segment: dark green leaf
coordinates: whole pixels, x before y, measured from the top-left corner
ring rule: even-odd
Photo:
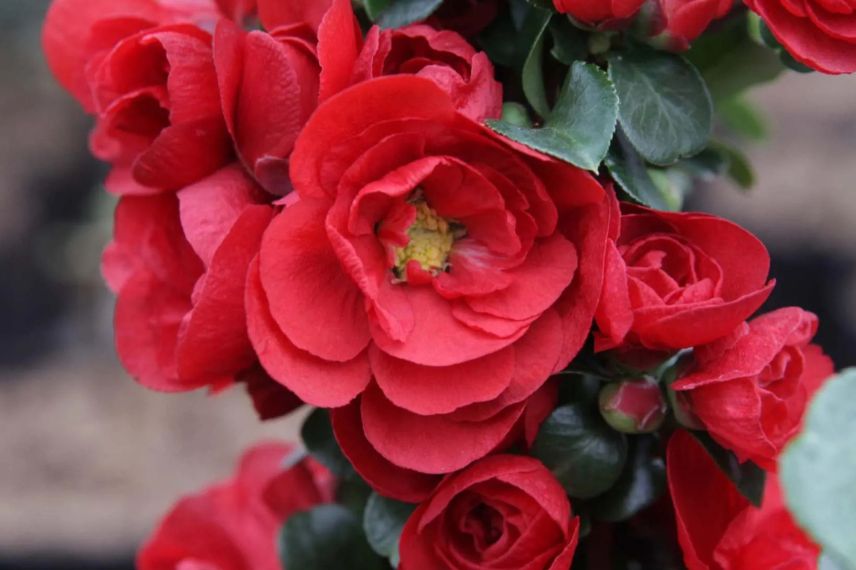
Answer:
[[[782,64],[789,69],[798,73],[807,74],[814,73],[815,70],[796,60],[787,50],[784,49],[779,53]]]
[[[701,443],[723,472],[736,486],[745,497],[756,506],[760,506],[763,498],[766,479],[766,472],[751,461],[740,463],[733,453],[723,448],[710,437],[706,432],[698,431],[689,432]]]
[[[605,164],[610,174],[617,184],[632,200],[644,205],[659,209],[667,209],[668,205],[666,198],[652,178],[643,159],[627,141],[619,129],[616,139],[605,159]]]
[[[755,184],[755,178],[753,169],[747,157],[738,149],[723,143],[717,142],[713,146],[728,158],[728,176],[744,190],[750,189]]]
[[[544,86],[543,69],[543,50],[545,39],[545,34],[553,13],[533,7],[524,26],[524,37],[533,37],[534,39],[528,51],[522,70],[522,82],[523,90],[527,100],[536,112],[543,117],[547,116],[550,110]]]
[[[627,442],[625,436],[609,428],[594,408],[578,404],[569,404],[557,408],[542,425],[531,452],[551,470],[571,497],[585,499],[594,497],[610,489],[620,476],[627,457]]]
[[[380,13],[390,5],[390,0],[363,0],[364,7],[369,18],[373,21],[375,21]]]
[[[712,103],[704,82],[696,69],[684,59],[676,55],[640,48],[632,51],[611,56],[609,60],[609,73],[619,97],[619,121],[626,136],[640,154],[648,161],[660,165],[669,165],[681,158],[694,155],[706,147],[712,128]]]
[[[555,9],[552,0],[527,0],[528,3],[538,8],[551,11]]]
[[[442,4],[442,0],[392,0],[394,1],[377,16],[377,23],[383,28],[398,28],[412,23],[421,21],[429,17]]]
[[[280,532],[279,539],[279,550],[283,566],[289,570],[314,570],[331,568],[347,568],[351,570],[381,570],[385,565],[382,558],[373,552],[367,541],[357,517],[341,505],[329,504],[316,507],[309,511],[297,513],[288,519]]]
[[[649,436],[630,438],[630,457],[621,476],[613,488],[589,505],[595,517],[603,521],[614,522],[628,519],[655,502],[664,493],[666,484],[665,464],[662,458],[656,455],[657,439]]]
[[[803,431],[786,449],[780,460],[780,476],[788,504],[796,519],[835,560],[846,567],[856,568],[856,436],[856,414],[853,409],[856,398],[856,368],[850,368],[828,381],[815,396],[809,408]]]
[[[369,499],[363,519],[363,526],[370,545],[380,555],[391,560],[392,565],[397,567],[398,559],[398,546],[401,533],[407,520],[415,509],[415,505],[401,502],[386,498],[373,492]]]
[[[572,67],[555,108],[541,128],[528,128],[501,121],[489,121],[489,126],[498,132],[521,143],[584,169],[596,171],[607,152],[614,132],[617,116],[617,96],[607,76],[594,65],[577,62]]]
[[[570,66],[576,61],[585,60],[588,55],[588,47],[586,34],[578,28],[572,25],[567,18],[554,18],[551,23],[550,28],[553,41],[553,47],[550,53],[555,59],[564,64]]]
[[[365,481],[360,478],[355,472],[351,475],[340,479],[336,491],[336,502],[346,507],[360,519],[362,519],[368,500],[372,494],[372,490]]]
[[[319,408],[314,410],[306,419],[301,430],[301,437],[305,446],[312,456],[338,476],[348,476],[352,474],[353,470],[349,462],[340,449],[335,439],[329,417],[329,413],[325,410]]]

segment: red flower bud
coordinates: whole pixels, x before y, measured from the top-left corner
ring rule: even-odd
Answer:
[[[661,426],[665,417],[668,407],[658,384],[642,379],[633,379],[609,384],[602,389],[599,396],[599,406],[602,415],[609,425],[620,432],[635,434],[653,432]]]

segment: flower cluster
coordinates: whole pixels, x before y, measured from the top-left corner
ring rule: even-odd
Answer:
[[[94,119],[91,152],[112,166],[105,187],[118,196],[114,238],[103,255],[103,275],[116,296],[116,348],[126,370],[145,387],[170,392],[245,384],[262,419],[276,418],[304,404],[319,408],[328,439],[307,438],[307,446],[339,476],[277,444],[251,450],[234,479],[177,504],[139,555],[140,569],[213,568],[236,570],[298,568],[310,545],[323,560],[325,528],[335,519],[349,533],[354,521],[328,506],[314,519],[288,517],[342,497],[342,490],[357,483],[375,492],[364,509],[368,540],[377,553],[399,560],[403,570],[509,568],[563,570],[582,557],[598,568],[597,527],[664,506],[689,569],[815,568],[818,548],[797,528],[781,502],[775,476],[779,454],[801,426],[809,398],[834,369],[814,343],[818,319],[803,309],[786,308],[753,318],[772,292],[769,252],[750,232],[726,220],[703,213],[663,211],[670,191],[645,199],[657,176],[703,150],[711,130],[690,125],[644,123],[629,72],[674,70],[681,89],[700,88],[670,105],[701,101],[691,117],[711,117],[710,100],[698,74],[677,55],[720,18],[747,15],[729,0],[554,0],[557,12],[484,0],[451,1],[399,23],[409,4],[365,2],[365,14],[386,25],[364,26],[348,0],[54,0],[45,25],[44,46],[54,75]],[[747,2],[795,59],[827,72],[854,71],[853,9],[820,0]],[[517,80],[514,55],[497,50],[496,38],[522,8],[541,27]],[[756,474],[770,473],[763,502],[717,466],[715,455]],[[392,548],[369,530],[382,509],[387,519],[401,514]],[[539,71],[542,85],[533,91],[531,60],[541,58],[548,26],[556,60]],[[575,33],[589,39],[581,60],[568,61]],[[649,48],[622,52],[625,34],[647,41]],[[635,479],[648,477],[648,490],[621,497]],[[674,148],[663,146],[670,127],[685,128]],[[285,522],[279,555],[273,540]]]

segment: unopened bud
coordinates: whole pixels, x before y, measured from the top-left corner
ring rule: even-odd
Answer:
[[[657,430],[662,424],[665,418],[668,408],[662,392],[658,384],[644,379],[637,380],[626,380],[609,384],[602,389],[599,396],[599,405],[602,416],[610,426],[618,431],[631,434],[650,433]]]

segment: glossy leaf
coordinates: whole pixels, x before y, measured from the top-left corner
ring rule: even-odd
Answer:
[[[316,507],[309,511],[297,513],[288,519],[279,534],[279,550],[283,566],[289,570],[317,570],[323,568],[341,568],[346,567],[352,570],[379,570],[385,567],[383,560],[370,547],[357,518],[342,505],[328,504]]]
[[[518,142],[584,169],[596,171],[606,154],[614,132],[618,110],[618,101],[613,87],[606,74],[594,65],[577,62],[572,67],[556,105],[542,128],[530,128],[518,126],[504,121],[489,121],[489,126],[496,131]]]
[[[523,90],[528,102],[539,115],[545,117],[551,112],[544,87],[543,66],[543,51],[547,29],[553,14],[548,11],[537,8],[532,8],[524,25],[524,37],[532,37],[533,41],[524,62],[521,79]]]
[[[643,159],[630,144],[619,130],[619,132],[605,159],[605,164],[610,174],[614,180],[630,199],[644,205],[657,209],[667,209],[668,205],[667,200],[652,178]]]
[[[390,560],[394,567],[398,565],[398,548],[401,532],[407,520],[415,509],[415,505],[401,502],[373,493],[369,499],[364,513],[363,524],[366,535],[370,544],[376,553]]]
[[[615,86],[619,99],[619,121],[628,139],[639,153],[649,162],[660,165],[669,165],[682,158],[694,155],[704,149],[709,139],[712,127],[712,102],[704,82],[696,69],[680,56],[640,48],[632,51],[613,55],[609,59],[609,75]]]
[[[391,4],[389,5],[379,13],[376,20],[379,26],[383,28],[396,28],[405,26],[426,19],[436,11],[442,3],[442,0],[393,0]]]
[[[620,478],[612,489],[602,496],[597,498],[590,506],[595,517],[602,521],[615,522],[626,520],[654,503],[665,492],[666,484],[665,464],[663,458],[656,455],[657,439],[649,436],[630,438],[630,456]]]
[[[312,456],[338,476],[349,476],[353,473],[353,469],[336,442],[330,421],[329,414],[326,410],[318,408],[314,410],[306,419],[301,429],[301,437],[305,446]]]
[[[542,425],[533,447],[532,454],[543,462],[554,474],[571,497],[585,499],[592,498],[610,489],[620,477],[627,458],[627,442],[624,435],[610,429],[598,414],[596,408],[579,404],[569,404],[557,408]]]
[[[828,381],[813,399],[806,417],[804,430],[786,449],[780,460],[780,475],[788,504],[796,519],[835,560],[847,568],[856,568],[856,472],[856,416],[853,406],[856,401],[856,369],[849,369]]]

